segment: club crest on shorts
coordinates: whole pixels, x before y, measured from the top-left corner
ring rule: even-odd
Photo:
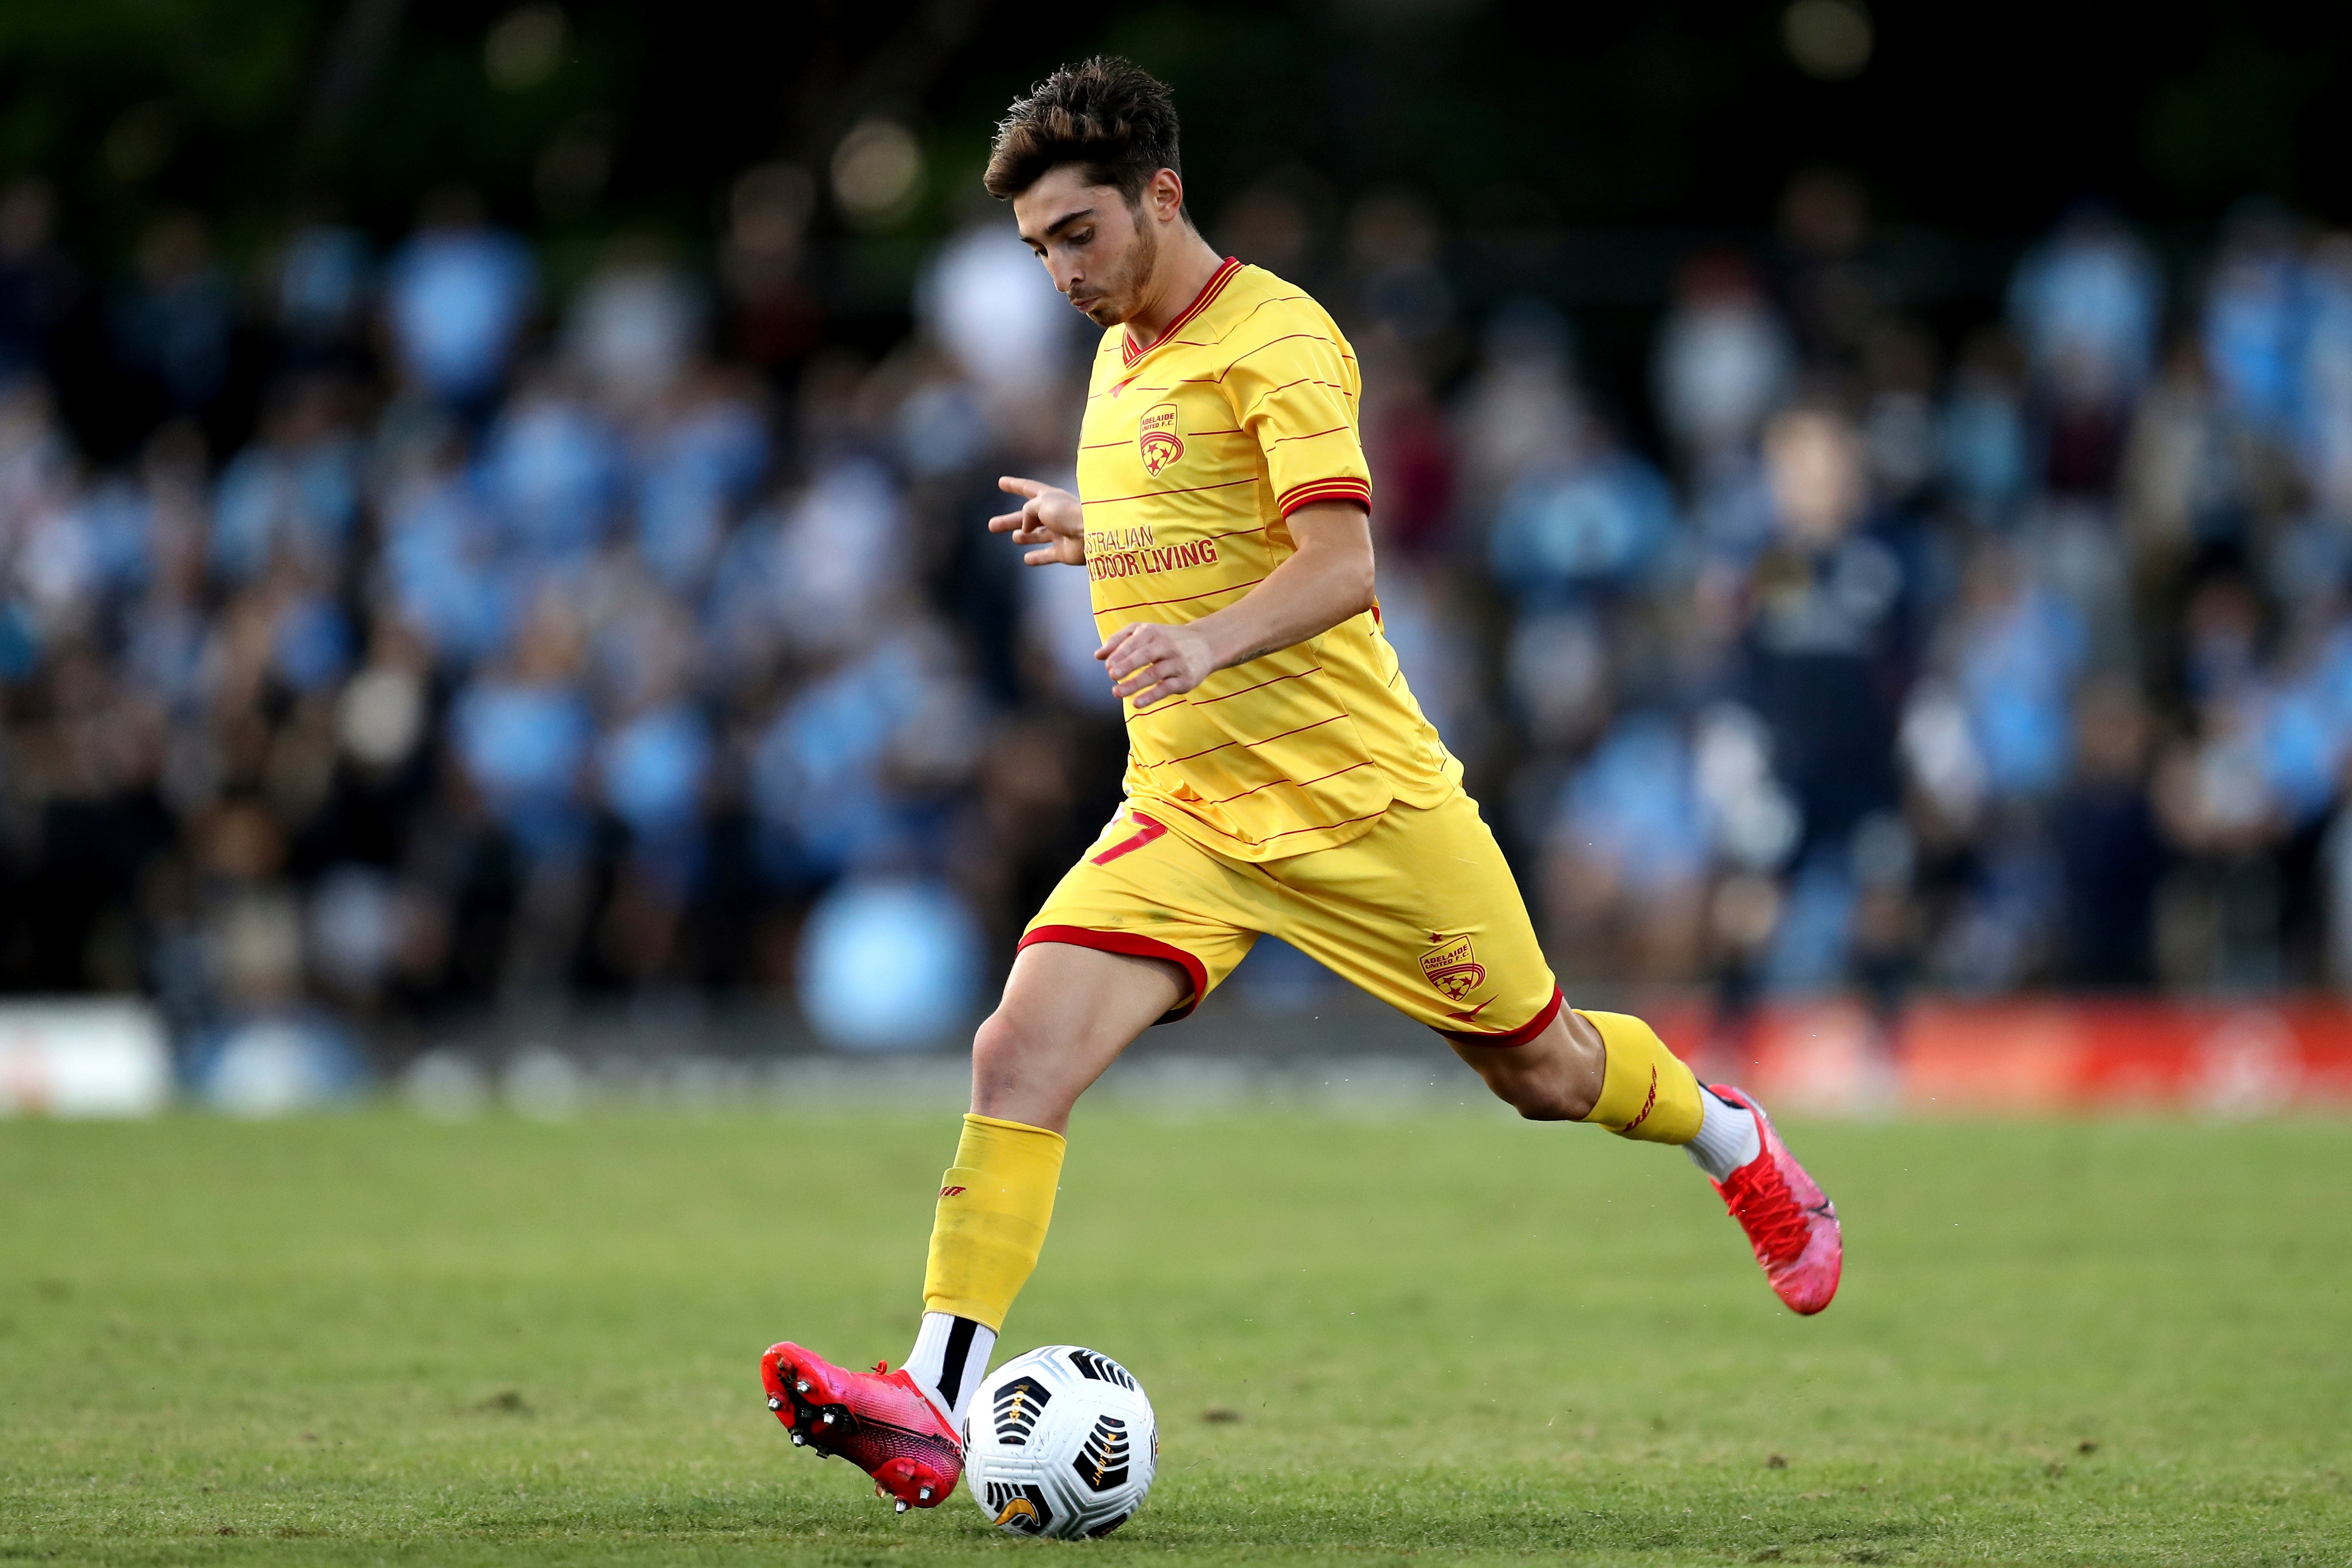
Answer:
[[[1139,420],[1138,439],[1140,457],[1148,473],[1155,478],[1183,457],[1185,447],[1178,430],[1178,408],[1174,403],[1162,403],[1147,409]]]
[[[1469,935],[1440,940],[1440,943],[1420,958],[1420,965],[1431,984],[1451,1001],[1461,1001],[1486,983],[1486,971],[1477,963]]]

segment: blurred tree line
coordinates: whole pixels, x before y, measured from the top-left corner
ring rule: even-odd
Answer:
[[[1003,102],[1057,59],[1104,47],[1131,54],[1180,86],[1194,182],[1227,190],[1282,161],[1311,166],[1344,191],[1390,180],[1423,187],[1462,219],[1712,225],[1765,222],[1792,167],[1827,160],[1859,174],[1891,218],[2021,232],[2040,227],[2066,199],[2100,194],[2150,220],[2209,221],[2231,198],[2259,191],[2323,216],[2352,216],[2351,9],[2221,2],[2117,10],[2081,0],[1849,8],[1864,19],[1863,55],[1843,79],[1818,79],[1790,58],[1790,6],[1736,2],[1570,9],[1517,0],[1300,0],[1108,6],[1087,16],[987,0],[776,4],[308,0],[7,0],[0,5],[0,174],[43,174],[58,184],[75,237],[121,251],[157,204],[182,203],[210,215],[230,243],[257,241],[299,203],[331,204],[368,228],[398,230],[427,186],[457,177],[478,184],[502,219],[542,229],[653,219],[699,231],[725,184],[748,164],[781,155],[822,170],[847,132],[877,112],[910,123],[929,154],[926,197],[899,215],[908,228],[934,228],[951,216]]]
[[[647,5],[603,0],[0,0],[0,180],[43,179],[86,300],[130,271],[163,216],[196,215],[215,251],[236,263],[258,258],[297,220],[347,222],[389,243],[436,186],[467,184],[498,220],[532,234],[559,290],[622,228],[650,229],[698,248],[724,227],[729,192],[754,166],[800,171],[833,331],[884,342],[904,329],[906,289],[926,245],[975,208],[988,132],[1008,99],[1058,60],[1101,48],[1128,53],[1176,82],[1187,116],[1188,175],[1212,216],[1271,172],[1299,171],[1329,217],[1369,191],[1402,185],[1468,230],[1761,230],[1796,169],[1829,163],[1859,177],[1881,221],[2012,239],[2042,229],[2070,200],[2101,196],[2152,224],[2204,225],[2244,195],[2266,194],[2315,217],[2352,219],[2352,8],[2213,1],[2124,11],[2083,0],[1868,7],[1867,0],[1563,8],[1526,0],[1231,0],[1103,7],[1083,16],[997,0]]]

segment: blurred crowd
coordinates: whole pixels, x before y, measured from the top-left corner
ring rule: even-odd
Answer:
[[[984,528],[1003,471],[1068,483],[1086,336],[999,214],[982,216],[932,253],[896,342],[845,341],[809,248],[814,183],[782,164],[744,176],[706,254],[624,234],[564,287],[464,189],[438,191],[394,245],[319,219],[233,270],[194,215],[158,219],[119,280],[62,252],[37,183],[0,198],[0,987],[146,990],[186,1041],[269,1020],[336,1019],[397,1033],[467,1010],[780,993],[845,1043],[929,1037],[981,1005],[1025,917],[1116,805],[1124,743],[1076,571],[1029,572]],[[1208,216],[1212,241],[1306,283],[1338,313],[1362,354],[1385,625],[1520,868],[1564,979],[1709,985],[1731,1005],[1777,991],[2317,985],[2352,980],[2352,829],[2338,830],[2352,714],[2352,241],[2250,205],[2198,255],[2159,257],[2118,215],[2085,208],[2022,256],[2000,311],[1960,333],[1917,320],[1876,255],[1860,193],[1816,175],[1792,187],[1776,241],[1688,257],[1654,335],[1649,405],[1621,407],[1591,384],[1571,318],[1534,298],[1471,299],[1430,208],[1407,194],[1375,195],[1325,226],[1279,179]],[[92,458],[58,395],[97,353],[112,395],[154,411],[119,461]]]
[[[1871,262],[1866,208],[1851,184],[1817,175],[1793,187],[1775,252],[1691,257],[1654,342],[1653,386],[1665,468],[1634,453],[1578,393],[1568,340],[1541,314],[1495,317],[1461,407],[1462,510],[1496,594],[1511,607],[1499,682],[1515,710],[1513,823],[1541,873],[1555,957],[1571,973],[1669,980],[1710,977],[1733,1005],[1760,993],[1863,986],[1889,1006],[1912,985],[1979,994],[2024,986],[2260,989],[2352,982],[2352,830],[2337,831],[2352,727],[2352,236],[2313,234],[2269,205],[2240,209],[2208,251],[2164,264],[2116,214],[2082,209],[2018,260],[2001,312],[1945,351]]]

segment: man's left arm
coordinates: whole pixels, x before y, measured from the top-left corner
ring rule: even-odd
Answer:
[[[1296,551],[1246,595],[1226,608],[1186,624],[1131,623],[1118,629],[1096,654],[1108,664],[1117,697],[1133,698],[1139,709],[1191,691],[1213,672],[1316,637],[1374,605],[1374,553],[1366,509],[1352,500],[1300,505],[1286,520]]]

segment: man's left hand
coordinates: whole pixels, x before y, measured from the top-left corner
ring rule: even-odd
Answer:
[[[1139,710],[1195,689],[1220,666],[1207,637],[1191,626],[1132,622],[1118,628],[1096,652],[1096,657],[1106,662],[1118,698],[1131,698]]]

